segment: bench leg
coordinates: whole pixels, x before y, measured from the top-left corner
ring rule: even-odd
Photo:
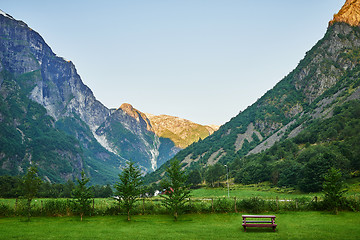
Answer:
[[[275,232],[276,227],[273,227],[273,231]]]
[[[244,232],[246,232],[246,226],[244,226]]]

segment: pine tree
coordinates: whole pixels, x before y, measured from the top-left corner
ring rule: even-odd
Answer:
[[[32,200],[36,195],[39,189],[41,183],[41,179],[37,176],[37,168],[33,166],[30,166],[25,176],[23,177],[21,186],[23,193],[24,198],[27,200],[27,217],[28,221],[30,221],[31,211],[31,202]]]
[[[166,190],[165,194],[160,196],[164,198],[163,203],[169,211],[170,210],[174,217],[174,220],[177,221],[178,216],[183,209],[184,209],[185,205],[188,201],[190,194],[189,185],[186,185],[187,175],[181,169],[180,162],[177,160],[175,160],[170,163],[170,166],[166,170],[169,180],[164,182],[163,184]]]
[[[81,220],[82,221],[83,220],[83,216],[89,213],[91,208],[92,188],[93,187],[87,187],[86,184],[91,180],[85,176],[85,172],[83,170],[81,173],[81,179],[77,179],[77,184],[73,192],[73,197],[77,212],[80,214]]]
[[[338,213],[338,209],[340,206],[343,199],[343,195],[347,191],[342,188],[344,188],[344,184],[342,174],[339,169],[333,168],[333,167],[329,169],[329,170],[325,176],[324,175],[323,189],[324,195],[325,193],[324,202],[325,204],[328,209],[333,211],[336,215]]]
[[[128,219],[126,220],[130,221],[131,219],[130,213],[133,208],[134,204],[138,199],[141,193],[141,187],[143,183],[141,177],[141,172],[139,168],[134,165],[134,162],[129,161],[127,165],[119,175],[119,182],[116,183],[115,188],[117,192],[119,202],[123,205],[127,212]]]

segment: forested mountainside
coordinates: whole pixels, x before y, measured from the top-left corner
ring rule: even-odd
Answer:
[[[171,138],[158,136],[152,128],[148,118],[130,105],[124,105],[117,109],[109,109],[96,99],[91,90],[82,81],[73,63],[57,56],[46,43],[42,37],[23,22],[16,19],[0,10],[0,166],[0,175],[12,175],[23,174],[29,165],[36,165],[42,178],[50,182],[61,182],[74,179],[84,169],[93,182],[98,184],[113,183],[125,162],[129,160],[134,160],[144,173],[154,170],[177,153],[180,149]],[[187,130],[187,125],[182,127]]]
[[[338,142],[343,142],[344,146],[360,145],[355,135],[359,135],[357,106],[360,95],[359,83],[360,65],[360,31],[359,22],[350,25],[346,19],[359,19],[359,1],[347,1],[343,8],[351,7],[352,11],[340,11],[335,20],[341,15],[341,21],[331,21],[325,35],[306,55],[294,70],[252,105],[225,124],[216,132],[207,138],[191,145],[177,154],[175,158],[182,162],[183,168],[189,171],[194,170],[202,172],[204,178],[207,169],[216,164],[231,166],[232,176],[236,176],[236,182],[251,183],[273,179],[275,183],[284,184],[280,180],[281,170],[281,164],[293,166],[292,161],[298,162],[298,169],[290,172],[301,172],[313,159],[328,158],[335,155],[341,159],[345,159],[350,164],[342,164],[340,160],[328,164],[344,168],[349,172],[355,172],[359,170],[359,158],[356,154],[357,146],[350,147],[345,151],[336,148]],[[147,182],[154,182],[160,179],[166,164],[161,169],[147,176]],[[327,125],[327,121],[332,122],[329,137],[325,134],[318,134],[317,131]],[[292,155],[277,155],[274,149],[283,148],[287,152],[293,149]],[[352,132],[349,138],[342,139],[343,132],[353,126]],[[296,158],[308,151],[318,153],[314,155],[309,155],[301,160]],[[342,117],[349,108],[356,113],[352,116]],[[314,136],[313,140],[304,136]],[[335,122],[342,127],[337,128]],[[331,155],[324,156],[325,152]],[[261,162],[262,157],[267,158]],[[286,144],[290,144],[288,150]]]

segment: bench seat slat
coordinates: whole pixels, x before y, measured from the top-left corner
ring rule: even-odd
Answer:
[[[242,215],[243,218],[276,218],[276,216],[274,215]]]
[[[272,223],[272,221],[248,221],[247,219],[246,223]]]
[[[242,226],[247,227],[275,227],[278,225],[276,224],[246,224],[248,223],[244,224],[246,223],[242,224]]]

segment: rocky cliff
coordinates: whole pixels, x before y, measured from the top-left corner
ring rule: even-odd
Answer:
[[[133,160],[141,167],[144,173],[154,170],[178,152],[179,148],[175,146],[172,140],[157,135],[146,115],[135,109],[129,104],[124,104],[118,109],[109,109],[96,99],[91,91],[82,81],[73,63],[56,55],[46,43],[42,37],[23,22],[16,19],[0,10],[0,91],[1,95],[0,114],[0,126],[2,130],[0,134],[0,174],[21,174],[28,165],[38,165],[42,178],[53,182],[62,181],[75,178],[83,168],[90,174],[92,180],[97,183],[114,182],[125,161]]]
[[[329,22],[329,25],[333,25],[335,23],[339,23],[341,22],[349,24],[351,26],[359,26],[360,24],[360,1],[358,0],[346,0],[345,4],[337,14],[335,14],[333,20]]]

